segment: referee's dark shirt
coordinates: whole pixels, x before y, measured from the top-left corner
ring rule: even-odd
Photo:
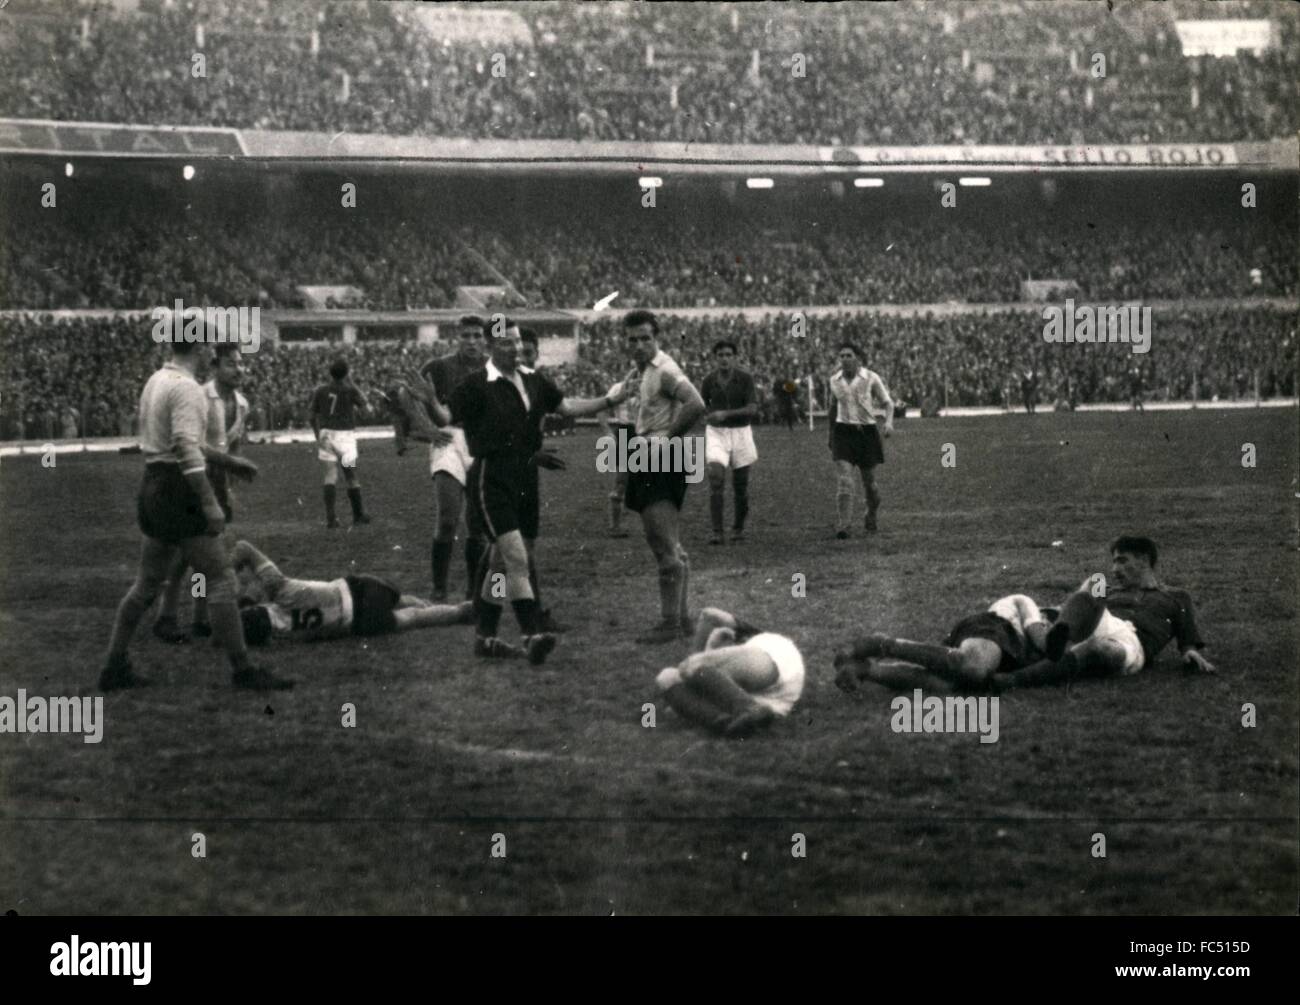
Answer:
[[[565,396],[549,378],[537,372],[529,372],[519,369],[529,400],[527,409],[513,381],[490,366],[464,379],[454,392],[450,405],[454,423],[463,426],[471,455],[476,458],[503,458],[528,459],[543,446],[542,422],[545,415],[557,411]]]
[[[726,377],[719,371],[715,371],[706,377],[700,388],[700,392],[708,412],[739,409],[757,402],[756,388],[752,376],[743,370],[732,369]],[[752,420],[748,415],[729,418],[716,425],[723,427],[739,428],[750,425]]]

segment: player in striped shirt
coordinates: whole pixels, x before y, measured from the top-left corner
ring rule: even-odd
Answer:
[[[354,526],[370,523],[370,517],[365,513],[357,473],[358,456],[355,433],[357,412],[368,408],[366,398],[348,377],[349,369],[346,359],[336,359],[329,368],[331,382],[317,387],[311,401],[311,425],[317,441],[317,455],[323,466],[323,493],[328,529],[340,527],[335,511],[336,487],[339,469],[343,470]]]
[[[151,376],[141,394],[139,406],[139,440],[145,461],[145,470],[137,501],[137,521],[144,534],[136,579],[118,607],[99,685],[104,691],[141,686],[149,681],[134,674],[128,655],[129,643],[141,619],[154,601],[178,553],[205,579],[214,636],[229,658],[234,686],[258,690],[291,688],[292,682],[275,677],[270,671],[249,662],[236,603],[236,578],[220,539],[225,516],[207,475],[202,445],[206,435],[208,403],[199,381],[206,371],[208,352],[206,345],[176,341],[171,344],[171,360]]]
[[[882,498],[875,483],[874,468],[884,462],[883,447],[877,420],[884,419],[883,434],[887,437],[893,433],[894,404],[882,377],[862,365],[859,351],[852,343],[843,343],[838,352],[840,368],[831,376],[830,447],[837,470],[837,538],[847,539],[852,515],[855,483],[859,476],[865,491],[867,508],[864,518],[864,530],[873,534],[877,528],[877,512]]]

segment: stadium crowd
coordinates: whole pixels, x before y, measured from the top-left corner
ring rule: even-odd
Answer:
[[[275,4],[270,0],[143,0],[131,14],[91,0],[56,0],[31,11],[10,10],[0,40],[0,115],[19,118],[437,136],[853,145],[1225,142],[1293,136],[1297,127],[1300,14],[1289,4],[1135,4],[996,2],[973,4],[476,4],[478,21],[422,11],[425,27],[407,5],[372,3]],[[1180,18],[1248,17],[1268,17],[1277,25],[1277,45],[1257,55],[1244,50],[1232,58],[1185,57],[1173,23]],[[1093,76],[1094,53],[1107,56],[1105,77]],[[205,76],[193,76],[195,52],[205,55]]]
[[[798,382],[801,408],[821,410],[837,346],[848,339],[861,347],[870,366],[884,376],[896,396],[914,407],[974,406],[1020,407],[1028,396],[1043,407],[1130,400],[1136,393],[1149,400],[1198,400],[1296,396],[1296,315],[1262,307],[1191,308],[1155,314],[1151,353],[1137,356],[1124,345],[1049,345],[1042,340],[1042,314],[1023,311],[930,313],[912,317],[856,314],[806,318],[805,336],[795,337],[793,315],[770,315],[757,323],[740,315],[688,319],[665,317],[662,344],[697,381],[712,369],[708,351],[716,339],[729,336],[740,346],[740,363],[754,373],[765,420],[774,420],[774,382]],[[139,388],[164,357],[147,320],[29,315],[0,318],[0,440],[133,435]],[[267,344],[249,357],[245,390],[252,402],[251,427],[259,431],[307,427],[311,390],[322,382],[330,361],[340,355],[349,360],[354,381],[371,396],[374,410],[361,418],[366,424],[387,422],[377,392],[429,357],[431,349],[409,342],[368,342],[345,346],[316,343],[275,347]],[[617,319],[588,326],[582,333],[578,360],[551,371],[569,394],[600,396],[629,370],[629,361]],[[814,376],[814,394],[810,404],[805,381]]]
[[[258,223],[212,217],[184,222],[161,215],[131,218],[107,214],[31,224],[18,213],[9,218],[0,252],[0,306],[15,309],[103,308],[146,309],[180,298],[191,304],[304,307],[297,285],[344,285],[360,291],[346,306],[396,310],[453,307],[456,287],[510,281],[523,301],[535,306],[582,308],[617,289],[620,306],[682,307],[1011,302],[1025,300],[1021,282],[1030,278],[1075,282],[1078,296],[1105,299],[1294,296],[1297,288],[1294,264],[1295,232],[1279,222],[1225,226],[1191,218],[1159,225],[1109,221],[1068,225],[1007,218],[995,226],[936,217],[772,223],[756,214],[709,221],[576,218],[565,225],[542,222],[511,227],[489,216],[476,225],[407,227],[361,216],[348,225],[308,218]],[[581,235],[581,254],[573,254],[575,234]]]

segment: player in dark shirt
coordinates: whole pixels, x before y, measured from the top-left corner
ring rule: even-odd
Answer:
[[[465,502],[465,491],[471,459],[460,424],[454,423],[433,440],[430,453],[430,466],[435,498],[435,525],[431,548],[431,566],[434,602],[446,600],[451,560]],[[457,346],[455,353],[431,361],[421,370],[421,375],[432,384],[442,403],[450,403],[457,388],[466,378],[484,370],[486,325],[482,318],[473,315],[460,318]],[[471,525],[465,538],[464,553],[467,576],[466,597],[471,597],[484,546],[482,535]]]
[[[335,500],[338,469],[342,469],[353,516],[353,525],[368,524],[371,519],[364,511],[356,468],[358,459],[355,433],[357,412],[368,408],[365,397],[349,378],[347,360],[337,359],[330,365],[331,382],[317,387],[311,401],[311,425],[317,441],[317,455],[322,464],[324,486],[323,491],[328,529],[339,527],[335,511]]]
[[[779,378],[774,381],[772,389],[777,411],[778,419],[786,424],[788,430],[792,432],[797,418],[796,409],[796,399],[797,385],[792,381],[783,378]]]
[[[710,487],[711,545],[724,544],[723,532],[726,470],[731,467],[734,502],[733,541],[743,540],[745,522],[749,509],[749,469],[758,459],[752,431],[752,422],[758,413],[756,386],[751,374],[734,366],[737,350],[734,342],[724,339],[715,343],[712,350],[717,368],[705,378],[699,390],[706,407],[706,466]]]
[[[1154,542],[1145,537],[1121,536],[1111,544],[1113,588],[1106,588],[1093,577],[1066,600],[1046,640],[1046,658],[1022,669],[993,675],[996,689],[1054,683],[1079,675],[1100,676],[1135,674],[1153,663],[1171,640],[1176,640],[1185,668],[1208,674],[1215,670],[1199,651],[1204,645],[1197,626],[1192,601],[1188,592],[1163,586],[1154,574],[1158,551]]]
[[[482,586],[474,596],[478,627],[474,653],[489,658],[526,656],[534,665],[542,663],[555,645],[555,636],[542,630],[541,614],[530,579],[530,553],[540,525],[540,501],[535,467],[563,470],[565,461],[543,446],[542,420],[551,413],[573,416],[593,415],[612,406],[611,398],[569,399],[545,374],[523,371],[518,366],[520,342],[517,326],[507,325],[503,335],[491,339],[489,364],[463,381],[451,396],[451,419],[461,424],[473,460],[468,475],[472,523],[482,527],[491,545],[480,566]],[[496,637],[501,611],[500,600],[509,600],[521,628],[523,648],[511,646]],[[489,572],[502,572],[500,580]]]

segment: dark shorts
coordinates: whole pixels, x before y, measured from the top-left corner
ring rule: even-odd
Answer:
[[[684,470],[674,472],[628,472],[624,500],[624,504],[627,509],[639,513],[652,504],[663,501],[669,501],[676,509],[680,510],[684,501],[687,489],[687,474]]]
[[[178,544],[188,539],[204,535],[207,530],[207,520],[203,513],[201,500],[191,487],[177,464],[167,463],[147,464],[137,499],[137,521],[142,532],[148,537],[170,544]]]
[[[517,530],[527,539],[537,539],[540,523],[539,473],[525,458],[505,457],[476,458],[470,468],[467,481],[470,508],[469,527],[473,533],[477,528],[482,535],[493,541],[507,533]]]
[[[1022,668],[1030,662],[1024,640],[1009,621],[991,612],[984,612],[962,619],[951,631],[946,641],[947,646],[958,648],[963,640],[975,638],[987,640],[997,644],[1002,653],[1002,661],[998,668],[1002,673]]]
[[[833,428],[831,444],[833,460],[838,461],[845,461],[863,468],[871,468],[884,462],[883,446],[878,430],[875,425],[861,426],[836,422]]]
[[[396,587],[380,578],[367,575],[351,575],[344,578],[352,595],[353,609],[352,631],[354,635],[367,636],[385,634],[396,630],[394,612],[400,601],[401,593]]]

